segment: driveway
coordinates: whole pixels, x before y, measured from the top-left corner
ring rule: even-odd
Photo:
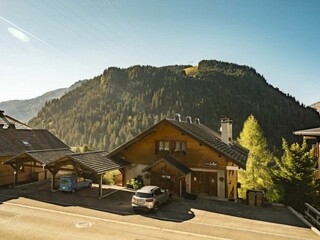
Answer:
[[[103,191],[104,198],[98,200],[98,188],[94,187],[90,189],[83,189],[75,193],[55,192],[50,191],[50,181],[44,181],[25,185],[15,188],[4,189],[0,190],[1,199],[6,200],[13,198],[22,197],[63,206],[77,206],[125,215],[129,215],[134,214],[131,207],[131,200],[134,190],[116,186],[104,186]],[[246,206],[248,205],[226,201],[202,199],[190,200],[175,198],[170,204],[162,206],[160,211],[156,214],[152,214],[140,213],[144,216],[154,218],[154,217],[165,220],[179,222],[186,221],[195,217],[195,212],[209,212],[243,218],[281,224],[302,227],[306,226],[285,207],[278,206],[260,207]]]
[[[160,231],[174,231],[178,233],[196,236],[215,236],[225,239],[262,239],[318,239],[319,236],[309,229],[285,207],[254,207],[227,201],[223,201],[203,199],[189,200],[174,198],[171,203],[162,207],[157,214],[146,213],[134,214],[130,204],[133,191],[120,187],[104,186],[103,193],[106,197],[98,200],[98,188],[80,190],[74,194],[58,192],[50,192],[50,182],[42,182],[29,185],[22,186],[18,188],[4,189],[0,189],[0,201],[4,203],[1,207],[22,207],[26,205],[27,209],[50,209],[49,212],[53,209],[61,214],[64,212],[73,215],[92,218],[107,219],[117,222],[134,223],[139,225],[139,227],[147,226]]]

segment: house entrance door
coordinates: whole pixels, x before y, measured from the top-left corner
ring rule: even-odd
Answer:
[[[198,194],[203,193],[207,194],[211,196],[217,196],[217,172],[209,172],[194,171],[191,175],[191,192],[194,193]]]

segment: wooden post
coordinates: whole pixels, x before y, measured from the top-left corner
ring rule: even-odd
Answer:
[[[100,174],[99,181],[99,199],[103,198],[102,197],[102,178],[103,180],[102,174]]]
[[[16,187],[18,182],[18,172],[16,169],[14,172],[14,187]]]
[[[20,163],[12,164],[11,166],[14,170],[14,186],[15,188],[18,184],[18,174],[20,169],[23,164],[22,162],[18,162]]]
[[[51,192],[54,192],[55,184],[55,179],[56,173],[53,173],[52,171],[51,185]]]
[[[122,177],[122,186],[125,187],[126,185],[126,172],[125,168],[119,169],[120,173],[121,171]]]
[[[181,177],[179,182],[180,186],[180,199],[182,196],[182,182]]]

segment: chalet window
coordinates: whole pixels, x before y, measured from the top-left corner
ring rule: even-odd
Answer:
[[[156,153],[161,152],[168,152],[172,153],[177,152],[181,152],[186,153],[186,141],[171,141],[165,140],[167,141],[161,140],[156,142]]]
[[[175,141],[174,144],[174,152],[186,152],[186,141]]]
[[[170,141],[158,141],[158,150],[161,151],[170,151]]]

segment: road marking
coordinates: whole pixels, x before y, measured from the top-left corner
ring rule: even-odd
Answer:
[[[121,190],[115,190],[111,192],[102,196],[101,198],[104,198],[119,191]]]
[[[125,222],[120,221],[116,220],[106,219],[103,218],[90,216],[79,214],[65,212],[43,208],[25,205],[14,203],[4,202],[0,202],[1,203],[5,205],[9,205],[24,208],[42,211],[53,213],[56,213],[69,216],[86,218],[101,221],[112,223],[120,224],[149,229],[175,233],[191,236],[207,238],[218,240],[233,240],[229,238],[224,238],[218,237],[202,234],[193,233],[189,232],[170,229],[158,227],[144,225],[140,224]]]
[[[301,239],[309,240],[311,239],[307,238],[296,237],[284,234],[274,233],[267,232],[254,230],[248,229],[239,228],[235,227],[221,226],[223,225],[213,224],[201,223],[193,222],[189,222],[189,223],[197,225],[202,225],[216,227],[228,229],[240,231],[250,232],[255,233],[263,234],[276,236],[289,238],[296,239],[302,240]]]

